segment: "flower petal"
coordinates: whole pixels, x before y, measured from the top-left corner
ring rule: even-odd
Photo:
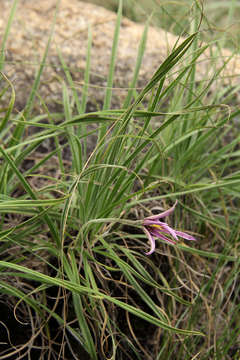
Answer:
[[[178,201],[176,200],[175,204],[169,209],[159,214],[155,215],[145,218],[145,220],[155,220],[165,217],[169,215],[174,211],[175,207],[176,206]]]
[[[148,230],[145,228],[143,228],[144,231],[148,238],[150,242],[151,248],[149,252],[148,252],[144,254],[148,255],[152,254],[155,250],[155,240]]]
[[[159,225],[159,220],[154,220],[147,218],[143,220],[143,224],[144,226],[153,225]]]
[[[197,239],[192,236],[183,232],[179,231],[175,231],[175,232],[177,235],[178,236],[179,236],[187,240],[192,240],[197,241],[195,240]]]
[[[152,235],[157,238],[161,239],[167,242],[175,245],[177,243],[173,240],[168,238],[159,231],[157,230],[153,232],[152,231]]]
[[[172,235],[175,240],[178,240],[177,235],[175,230],[171,228],[168,224],[160,222],[160,224],[164,232],[169,234]]]

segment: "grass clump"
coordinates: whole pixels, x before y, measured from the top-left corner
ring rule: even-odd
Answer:
[[[239,216],[238,211],[240,179],[237,160],[239,153],[239,134],[236,123],[240,113],[234,104],[237,89],[224,87],[217,88],[215,83],[227,62],[207,81],[196,81],[196,65],[202,53],[208,46],[198,47],[199,7],[195,8],[196,14],[193,32],[175,47],[141,91],[135,89],[147,34],[147,26],[144,32],[132,82],[122,108],[111,109],[111,89],[113,81],[118,38],[120,29],[122,6],[120,1],[106,93],[102,110],[88,113],[86,109],[91,53],[91,30],[89,36],[84,94],[81,98],[64,63],[64,57],[59,54],[67,79],[63,85],[62,112],[52,114],[43,101],[42,113],[32,112],[51,37],[26,105],[21,113],[14,112],[14,89],[2,70],[3,96],[10,87],[11,91],[7,108],[1,111],[0,183],[1,239],[1,299],[5,302],[4,307],[11,315],[2,322],[7,336],[1,346],[1,358],[28,358],[141,359],[237,359],[239,352],[238,338],[239,298]],[[177,197],[179,203],[171,224],[180,230],[188,229],[198,240],[194,245],[179,241],[174,247],[158,241],[155,253],[149,257],[145,255],[149,245],[139,220],[169,207]],[[51,144],[46,154],[40,149],[50,140]],[[67,148],[69,156],[67,161],[63,154]],[[24,331],[25,339],[19,335]]]

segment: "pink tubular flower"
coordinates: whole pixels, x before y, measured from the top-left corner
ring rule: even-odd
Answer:
[[[175,240],[178,240],[178,236],[179,236],[187,240],[196,240],[194,237],[183,232],[172,229],[167,223],[159,221],[159,219],[167,216],[171,214],[174,210],[176,205],[177,205],[177,200],[175,203],[170,209],[163,212],[157,215],[155,215],[148,217],[143,220],[143,229],[149,240],[151,245],[151,247],[150,251],[145,254],[148,255],[152,254],[155,250],[155,238],[159,238],[167,242],[172,244],[176,244]],[[166,235],[171,235],[173,239],[175,239],[173,240],[168,237],[164,236]]]

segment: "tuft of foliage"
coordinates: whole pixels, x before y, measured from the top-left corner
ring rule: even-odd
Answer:
[[[111,99],[118,39],[122,13],[122,1],[119,1],[118,13],[106,91],[102,110],[88,113],[86,109],[91,57],[91,28],[89,34],[85,85],[81,95],[77,90],[60,52],[59,57],[66,75],[62,94],[62,112],[52,113],[42,99],[42,109],[37,113],[33,109],[51,38],[47,42],[46,49],[25,108],[20,114],[14,111],[15,92],[12,84],[4,74],[4,56],[1,57],[1,98],[11,89],[7,107],[1,109],[0,136],[0,199],[1,225],[0,296],[7,316],[0,319],[5,335],[0,346],[0,358],[83,359],[194,359],[237,359],[239,355],[239,223],[240,174],[238,167],[239,145],[239,109],[234,106],[237,88],[223,86],[217,81],[228,60],[208,81],[196,81],[196,65],[202,52],[211,44],[199,47],[200,6],[196,2],[192,33],[174,48],[143,89],[137,91],[137,81],[146,42],[148,25],[143,33],[132,81],[122,107],[118,109],[111,109]],[[156,210],[168,208],[176,198],[180,201],[172,222],[177,228],[190,230],[199,240],[190,247],[182,241],[173,247],[157,241],[157,250],[150,258],[145,255],[148,244],[141,227],[141,220]],[[3,53],[16,4],[14,0],[2,47]],[[48,148],[47,154],[42,151],[43,145]]]

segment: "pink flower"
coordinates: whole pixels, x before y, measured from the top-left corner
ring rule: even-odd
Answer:
[[[157,215],[155,215],[148,217],[143,220],[143,229],[149,240],[151,245],[151,247],[150,251],[145,254],[148,255],[152,254],[155,250],[155,238],[159,238],[167,242],[172,244],[176,244],[177,239],[178,241],[178,236],[179,236],[187,240],[196,240],[194,237],[183,232],[172,229],[167,223],[159,221],[159,219],[167,216],[171,214],[174,210],[176,205],[177,205],[177,200],[175,203],[170,209],[163,212]],[[164,235],[170,235],[173,239],[170,238]]]

